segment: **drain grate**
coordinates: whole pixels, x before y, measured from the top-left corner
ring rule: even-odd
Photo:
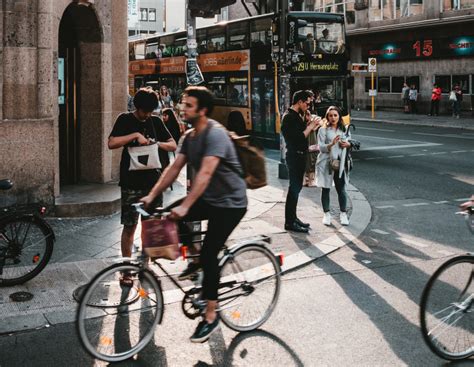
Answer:
[[[19,291],[21,292],[16,292],[9,295],[10,299],[14,302],[25,302],[29,301],[33,298],[33,294],[25,291]]]

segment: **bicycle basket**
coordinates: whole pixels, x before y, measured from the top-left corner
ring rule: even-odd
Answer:
[[[162,219],[154,218],[142,221],[142,229],[141,233],[143,250],[145,254],[153,258],[163,258],[171,260],[176,260],[179,256],[179,240],[176,222],[170,220],[166,218]]]

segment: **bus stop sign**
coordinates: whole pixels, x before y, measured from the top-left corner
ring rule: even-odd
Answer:
[[[376,58],[369,58],[368,61],[368,72],[373,73],[377,72],[377,62]]]

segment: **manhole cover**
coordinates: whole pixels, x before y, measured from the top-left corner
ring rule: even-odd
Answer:
[[[11,300],[15,302],[25,302],[29,301],[33,298],[33,294],[23,291],[19,291],[21,292],[17,292],[10,294],[10,296]]]
[[[115,307],[129,304],[135,301],[139,296],[137,289],[137,286],[130,287],[122,286],[119,281],[111,281],[109,282],[103,282],[96,286],[94,293],[87,304],[94,307]],[[73,292],[73,296],[76,301],[80,302],[88,284],[79,287]]]

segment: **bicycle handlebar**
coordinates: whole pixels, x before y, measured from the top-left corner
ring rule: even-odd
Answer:
[[[155,208],[153,213],[151,213],[145,210],[144,203],[141,202],[137,203],[131,204],[134,208],[136,212],[137,212],[145,218],[149,218],[155,216],[166,216],[170,214],[171,213],[163,211],[166,209],[159,207],[161,208]]]

